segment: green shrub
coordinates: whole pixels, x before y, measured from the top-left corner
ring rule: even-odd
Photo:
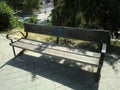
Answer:
[[[19,27],[23,28],[24,27],[24,23],[20,21],[18,21]]]
[[[33,15],[24,22],[29,23],[36,23],[37,25],[38,22],[37,17],[34,15]]]
[[[2,2],[0,2],[0,31],[4,31],[5,30],[14,28],[18,26],[18,21],[17,23],[18,19],[19,18],[15,18],[14,14],[13,16],[14,12],[6,3]]]
[[[50,20],[46,20],[48,21],[44,24],[46,25],[49,26],[52,26],[52,22]]]
[[[40,4],[41,0],[5,0],[9,6],[10,5],[13,9],[17,10],[21,10],[25,12],[30,12],[34,9],[35,10],[39,10],[40,6]]]

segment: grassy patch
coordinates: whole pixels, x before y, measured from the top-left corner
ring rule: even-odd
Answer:
[[[111,41],[111,51],[110,49],[111,52],[109,53],[114,54],[120,55],[120,40],[114,40],[116,41]]]
[[[120,41],[116,40],[117,41],[113,41],[112,40],[111,45],[118,47],[120,47]]]
[[[3,31],[0,31],[0,33],[7,34],[11,32],[11,30],[7,30]]]

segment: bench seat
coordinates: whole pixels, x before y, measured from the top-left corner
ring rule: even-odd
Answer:
[[[72,60],[79,62],[83,62],[84,63],[93,65],[97,66],[99,65],[99,61],[100,55],[99,53],[93,52],[87,50],[81,49],[77,49],[75,48],[62,46],[50,43],[40,41],[36,41],[28,39],[19,39],[19,40],[10,44],[12,46],[20,48],[27,50],[28,50],[44,54],[46,54],[59,57]]]

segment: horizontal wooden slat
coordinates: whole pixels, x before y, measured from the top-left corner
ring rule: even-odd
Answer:
[[[74,60],[78,62],[81,62],[94,65],[98,65],[99,63],[99,58],[98,57],[94,57],[90,56],[93,55],[89,53],[88,56],[86,53],[86,55],[81,53],[79,50],[75,49],[76,50],[71,49],[71,50],[65,47],[57,46],[53,46],[46,43],[42,43],[42,42],[39,44],[37,44],[37,41],[35,45],[33,44],[29,44],[27,41],[26,43],[21,41],[12,43],[11,45],[16,47],[21,48],[32,51],[41,53],[55,56],[67,59]]]
[[[103,30],[91,29],[75,28],[71,27],[55,26],[48,26],[33,24],[25,24],[24,27],[26,32],[29,32],[42,34],[55,36],[67,38],[76,39],[84,40],[88,41],[92,41],[100,43],[109,43],[110,40],[109,33],[107,30]]]
[[[90,57],[94,57],[99,58],[100,56],[100,54],[96,52],[92,52],[81,48],[77,49],[72,47],[67,47],[59,45],[59,46],[53,43],[49,43],[40,41],[36,41],[28,39],[20,39],[19,42],[28,43],[26,44],[31,44],[35,45],[49,48],[58,50],[67,52],[72,53],[85,55]]]

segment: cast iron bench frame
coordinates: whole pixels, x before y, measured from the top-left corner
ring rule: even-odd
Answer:
[[[103,61],[106,53],[107,46],[110,42],[109,30],[108,32],[108,30],[92,29],[75,28],[71,27],[55,26],[48,26],[33,24],[24,24],[24,30],[26,33],[26,34],[25,36],[22,32],[18,31],[8,34],[7,34],[6,38],[10,40],[11,40],[11,41],[10,45],[12,46],[14,55],[17,56],[15,52],[15,47],[21,48],[23,49],[19,54],[23,53],[25,50],[29,50],[35,52],[41,53],[43,51],[33,50],[35,49],[31,50],[33,49],[28,49],[26,45],[26,48],[24,47],[24,42],[22,42],[23,45],[19,45],[20,40],[24,39],[26,40],[30,40],[34,41],[31,39],[27,39],[29,31],[31,33],[43,34],[46,35],[55,36],[57,37],[56,44],[51,44],[50,45],[51,48],[54,49],[54,46],[61,47],[58,43],[59,43],[59,39],[60,37],[74,39],[89,41],[95,42],[101,44],[102,46],[99,59],[98,61],[98,65],[97,65],[98,67],[95,79],[95,81],[99,81],[100,77],[100,75],[101,69],[103,65]],[[23,37],[15,41],[13,41],[13,39],[9,36],[16,33],[21,33],[21,34]],[[45,54],[49,54],[51,53],[47,53]],[[16,44],[17,42],[18,44],[18,45]],[[84,61],[81,62],[84,63]],[[89,64],[89,63],[90,62],[86,63]],[[30,44],[29,42],[28,44]],[[53,45],[53,47],[51,46]],[[42,50],[41,48],[40,50]],[[71,51],[70,53],[72,53]],[[58,56],[59,58],[59,55]]]

